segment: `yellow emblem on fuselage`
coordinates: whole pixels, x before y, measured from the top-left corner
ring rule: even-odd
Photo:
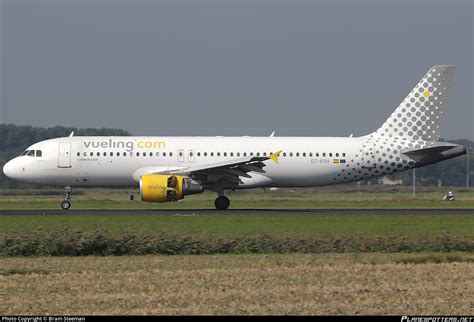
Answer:
[[[278,160],[280,153],[281,155],[282,150],[280,150],[274,153],[270,154],[268,158],[272,160],[276,163],[278,163],[279,160]]]

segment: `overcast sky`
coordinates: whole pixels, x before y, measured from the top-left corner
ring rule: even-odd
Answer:
[[[274,129],[277,135],[331,136],[364,135],[378,128],[433,64],[454,64],[458,66],[441,137],[474,139],[473,88],[473,1],[442,1],[415,0],[405,1],[333,1],[275,1],[239,0],[189,1],[35,0],[0,0],[0,74],[0,122],[41,126],[112,127],[128,130],[137,135],[269,135]]]

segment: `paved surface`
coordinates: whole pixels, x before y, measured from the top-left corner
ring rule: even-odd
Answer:
[[[0,210],[0,215],[93,215],[102,216],[125,215],[164,215],[185,216],[208,215],[270,215],[287,214],[328,215],[359,214],[361,215],[370,214],[399,215],[429,215],[438,214],[442,215],[459,214],[463,214],[474,215],[474,209],[231,209],[224,211],[220,211],[213,209],[185,209],[181,210],[177,209],[170,210],[156,209],[89,209],[85,210],[77,209],[73,209],[66,211],[60,210]]]

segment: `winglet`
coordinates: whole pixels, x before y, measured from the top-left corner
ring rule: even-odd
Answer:
[[[274,153],[270,154],[268,158],[272,160],[276,163],[278,163],[278,159],[280,154],[281,154],[282,150],[280,150]]]
[[[69,137],[73,137],[74,135],[74,131],[72,131],[69,136]]]

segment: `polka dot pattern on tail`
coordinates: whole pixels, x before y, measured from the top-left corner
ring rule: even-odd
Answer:
[[[453,76],[455,71],[455,66],[445,65],[438,65],[432,67],[380,128],[375,132],[369,137],[395,138],[405,138],[413,140],[432,141],[439,141],[441,120],[446,111],[447,103],[447,95],[452,83]]]

